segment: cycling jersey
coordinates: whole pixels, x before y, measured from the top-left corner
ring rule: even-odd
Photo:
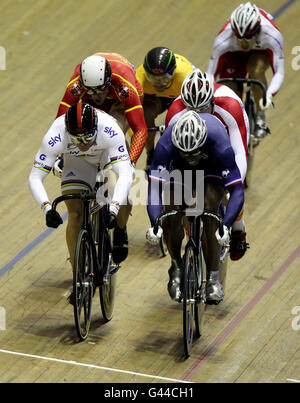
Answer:
[[[181,91],[181,87],[182,83],[187,75],[192,72],[195,68],[186,58],[180,55],[175,54],[176,63],[176,67],[174,71],[172,83],[170,87],[160,92],[156,90],[152,83],[150,83],[146,76],[144,67],[141,64],[137,69],[136,76],[142,87],[145,95],[153,95],[162,98],[168,98],[175,99],[179,95]]]
[[[67,86],[66,91],[63,97],[58,110],[57,117],[61,116],[72,105],[80,101],[88,103],[97,108],[101,108],[108,113],[113,104],[120,102],[123,104],[127,120],[134,134],[130,149],[130,157],[133,162],[136,163],[143,149],[147,139],[147,128],[145,122],[142,104],[143,96],[143,90],[136,78],[134,69],[130,62],[124,57],[115,53],[104,53],[100,52],[96,54],[105,58],[109,61],[112,71],[111,84],[108,89],[107,93],[103,92],[104,96],[98,97],[87,94],[88,90],[82,86],[80,79],[80,69],[81,63],[77,65],[73,74]]]
[[[219,118],[226,128],[229,134],[230,142],[234,152],[236,162],[241,174],[242,180],[244,181],[247,171],[247,147],[249,140],[249,121],[243,104],[240,98],[235,93],[235,92],[225,85],[215,84],[214,87],[213,110],[213,114]],[[171,105],[167,113],[165,121],[166,129],[169,124],[173,124],[178,120],[180,116],[188,110],[182,101],[181,96],[179,96]]]
[[[126,203],[127,198],[132,182],[132,168],[126,146],[124,134],[114,118],[102,111],[97,110],[98,120],[96,137],[92,145],[87,152],[82,152],[72,143],[71,138],[65,127],[65,116],[63,115],[55,120],[44,137],[40,148],[35,157],[35,160],[29,178],[29,186],[34,198],[41,207],[50,204],[47,193],[42,183],[51,170],[56,158],[57,154],[63,153],[65,157],[66,161],[63,169],[61,185],[63,190],[67,188],[72,189],[92,190],[95,184],[98,167],[103,170],[111,168],[116,172],[118,179],[113,192],[112,203],[117,207],[117,213],[119,206]],[[77,160],[77,164],[72,163],[72,160]],[[85,160],[83,165],[81,160]]]
[[[269,84],[268,91],[274,96],[279,90],[283,82],[284,76],[284,64],[283,41],[283,37],[276,25],[272,22],[273,17],[261,9],[259,9],[261,21],[261,26],[260,31],[256,36],[254,46],[247,52],[243,51],[239,46],[231,27],[230,20],[227,21],[215,39],[211,58],[208,66],[207,73],[216,79],[224,69],[223,68],[223,63],[230,58],[232,53],[240,52],[241,56],[240,63],[245,63],[247,58],[243,58],[243,54],[252,53],[256,51],[263,51],[268,56],[269,62],[274,74]],[[234,66],[230,66],[229,62],[226,77],[232,76],[237,77],[234,73]],[[225,77],[223,73],[221,77]]]
[[[161,186],[152,186],[152,182],[156,182],[164,183],[164,172],[171,172],[177,169],[181,171],[188,170],[195,171],[200,170],[204,170],[205,181],[219,184],[229,190],[230,196],[224,219],[224,223],[229,229],[240,212],[244,202],[244,193],[240,171],[236,164],[234,154],[225,128],[218,118],[210,114],[204,113],[198,113],[204,119],[207,127],[207,139],[204,145],[201,149],[202,153],[202,158],[197,166],[191,166],[181,157],[178,149],[173,145],[172,138],[172,133],[173,123],[168,127],[158,142],[154,154],[154,159],[149,172],[148,205],[147,208],[152,227],[162,208],[162,190]]]

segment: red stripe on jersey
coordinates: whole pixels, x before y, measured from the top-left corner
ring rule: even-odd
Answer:
[[[273,21],[269,18],[265,11],[261,9],[259,9],[260,14],[264,16],[276,29],[280,32],[280,31]]]
[[[245,151],[246,153],[247,147],[247,130],[244,119],[243,111],[238,100],[235,99],[230,97],[226,97],[219,96],[221,97],[215,97],[214,100],[215,105],[216,105],[225,110],[233,117],[237,124],[241,135]]]
[[[225,30],[228,24],[230,24],[230,20],[229,19],[221,29],[218,34],[218,35]]]

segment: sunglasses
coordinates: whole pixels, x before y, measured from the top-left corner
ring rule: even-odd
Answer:
[[[70,134],[71,139],[74,145],[86,145],[91,142],[94,138],[96,134],[96,128],[93,132],[89,133],[85,133],[81,135],[72,135]]]

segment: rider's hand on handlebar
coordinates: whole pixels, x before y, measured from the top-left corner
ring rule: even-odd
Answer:
[[[154,228],[152,227],[147,231],[146,236],[146,238],[149,244],[150,243],[152,245],[158,245],[162,236],[163,231],[161,227],[158,227],[158,231],[156,235],[154,233]]]
[[[229,231],[227,227],[228,226],[223,225],[223,235],[222,237],[219,233],[219,227],[215,233],[216,238],[219,244],[219,245],[224,246],[228,246],[230,242],[230,236]]]
[[[56,228],[61,224],[64,222],[58,212],[51,209],[46,214],[46,224],[47,226],[52,228]]]
[[[259,101],[259,105],[261,109],[261,110],[265,110],[269,108],[274,108],[273,97],[271,93],[267,92],[266,95],[266,104],[263,103],[263,99],[262,97]]]

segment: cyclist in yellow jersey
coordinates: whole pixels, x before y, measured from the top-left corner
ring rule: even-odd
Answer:
[[[136,77],[143,89],[144,95],[144,99],[143,104],[145,120],[147,127],[154,127],[156,117],[166,111],[174,100],[180,95],[182,83],[187,75],[192,72],[195,68],[185,57],[173,53],[173,51],[165,47],[157,47],[150,50],[145,56],[144,63],[137,68]],[[150,131],[148,133],[148,139],[145,146],[147,154],[146,172],[148,170],[153,158],[155,133]]]

